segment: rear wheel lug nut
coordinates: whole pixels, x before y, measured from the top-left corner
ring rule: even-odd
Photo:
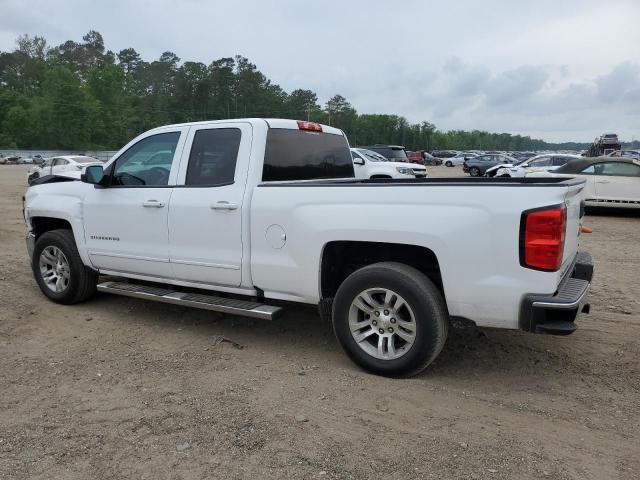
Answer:
[[[374,312],[375,316],[380,316],[380,312],[378,311],[376,311]]]
[[[384,314],[387,315],[389,314],[389,311],[388,310],[384,310]]]
[[[394,333],[392,332],[394,331],[392,327],[389,327],[388,330],[390,333]]]
[[[380,334],[384,334],[384,329],[380,328],[379,331]]]
[[[377,321],[375,320],[373,320],[372,323],[374,326],[377,325]]]
[[[391,318],[390,321],[390,322],[395,324],[396,323],[396,319],[395,318]]]

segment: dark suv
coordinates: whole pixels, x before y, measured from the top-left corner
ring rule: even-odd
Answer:
[[[376,145],[357,147],[360,148],[371,150],[387,158],[387,160],[395,162],[409,162],[404,146],[393,145],[375,144]]]
[[[463,171],[468,173],[472,176],[483,176],[488,168],[501,164],[508,164],[513,165],[517,163],[517,160],[509,156],[501,154],[487,154],[472,158],[465,159],[463,166]]]

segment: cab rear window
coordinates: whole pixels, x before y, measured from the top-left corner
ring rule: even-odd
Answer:
[[[262,181],[281,181],[344,178],[354,178],[354,170],[351,155],[348,144],[344,136],[325,133],[310,132],[301,130],[272,128],[268,131],[266,146]]]

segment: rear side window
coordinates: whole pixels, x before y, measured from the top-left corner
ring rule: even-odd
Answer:
[[[551,158],[549,157],[545,157],[531,162],[531,166],[540,167],[550,166],[551,164]]]
[[[617,176],[621,176],[640,177],[640,167],[636,165],[629,163],[615,162],[607,163],[601,164],[601,171],[599,172],[596,166],[596,172],[602,175]]]
[[[196,131],[189,159],[185,184],[193,186],[219,186],[233,184],[234,180],[237,159],[241,138],[241,130],[236,128],[222,128],[218,129],[209,129]]]
[[[344,178],[354,177],[354,170],[351,153],[345,138],[341,135],[328,134],[289,129],[270,129],[267,138],[262,181],[281,181]]]

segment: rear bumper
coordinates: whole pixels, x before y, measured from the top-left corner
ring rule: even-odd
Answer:
[[[529,332],[546,334],[565,335],[573,333],[577,328],[575,321],[579,313],[589,313],[589,305],[586,301],[594,271],[592,256],[586,252],[579,252],[576,257],[574,266],[562,281],[556,293],[552,295],[526,294],[522,302],[519,323],[521,329]]]

